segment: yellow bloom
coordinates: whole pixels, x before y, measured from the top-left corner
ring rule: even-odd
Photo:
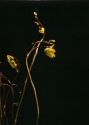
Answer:
[[[53,45],[45,48],[44,51],[47,56],[51,58],[53,58],[57,55],[55,55],[56,51],[53,47],[54,45],[53,43]]]
[[[45,28],[43,27],[39,27],[39,33],[40,33],[44,34],[45,32]]]
[[[7,55],[7,60],[11,66],[12,68],[13,66],[14,70],[15,68],[18,73],[18,68],[17,70],[18,66],[19,65],[17,65],[15,57],[11,56],[12,55]]]

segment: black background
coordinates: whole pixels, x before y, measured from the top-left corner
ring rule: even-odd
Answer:
[[[14,56],[20,61],[21,69],[16,81],[15,81],[19,88],[23,86],[24,81],[26,72],[25,59],[26,53],[30,50],[32,46],[32,42],[41,39],[34,24],[34,20],[33,11],[37,11],[40,19],[46,29],[46,35],[45,40],[54,39],[56,40],[56,44],[55,48],[57,52],[56,53],[56,58],[52,59],[45,56],[42,49],[40,49],[39,53],[36,59],[36,61],[32,70],[32,75],[34,83],[37,89],[40,107],[40,116],[39,125],[88,125],[89,123],[89,64],[89,23],[89,2],[0,2],[0,55],[1,61],[6,64],[6,54],[10,54]],[[33,92],[31,87],[28,85],[24,100],[21,109],[18,122],[18,125],[35,125],[36,115],[36,110]],[[8,66],[3,67],[1,71],[7,75],[9,79],[14,79],[14,71]]]

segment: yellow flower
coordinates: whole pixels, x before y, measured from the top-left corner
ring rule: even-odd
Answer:
[[[57,55],[55,55],[56,51],[53,47],[54,45],[53,43],[53,45],[45,48],[44,51],[47,56],[51,58],[53,58]]]
[[[19,65],[17,65],[15,57],[11,56],[12,55],[7,55],[7,60],[11,66],[12,68],[13,66],[14,70],[15,68],[18,73],[18,68],[17,70],[18,66]]]
[[[40,33],[44,34],[45,32],[45,28],[43,27],[39,27],[39,33]]]

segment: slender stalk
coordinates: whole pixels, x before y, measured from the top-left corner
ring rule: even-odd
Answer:
[[[35,98],[37,110],[37,116],[36,125],[38,125],[39,115],[40,111],[39,110],[39,104],[37,94],[36,89],[31,76],[31,70],[35,60],[38,53],[39,48],[41,43],[44,39],[45,33],[42,38],[38,44],[36,50],[35,49],[35,54],[34,54],[32,62],[29,68],[28,63],[28,61],[30,53],[30,51],[27,55],[26,60],[26,65],[28,73],[28,74],[30,81],[30,82],[32,86]]]
[[[14,93],[13,86],[12,86],[12,83],[10,82],[10,80],[8,80],[6,76],[5,76],[0,72],[0,125],[2,125],[4,121],[3,117],[5,115],[5,117],[6,117],[5,107],[6,108],[6,101],[7,101],[8,95],[11,90],[12,97]],[[3,101],[2,97],[4,97],[4,92],[2,91],[3,89],[2,87],[7,86],[8,87],[8,91],[5,100],[4,100],[4,104],[2,104],[2,101]],[[8,83],[6,84],[2,82],[2,78],[5,79]],[[8,119],[6,118],[6,119]],[[7,121],[7,120],[6,121]]]
[[[37,94],[34,84],[32,79],[31,74],[29,71],[28,66],[27,67],[27,68],[30,80],[33,90],[35,98],[37,110],[37,116],[36,125],[38,125],[39,115],[39,104]],[[27,62],[26,64],[28,65]]]

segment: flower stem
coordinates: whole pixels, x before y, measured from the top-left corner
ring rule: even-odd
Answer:
[[[30,51],[27,55],[26,60],[26,65],[28,73],[28,74],[30,81],[30,82],[32,86],[35,98],[37,110],[37,116],[36,125],[38,125],[39,117],[39,112],[40,114],[39,108],[39,104],[37,94],[36,89],[31,76],[31,70],[34,63],[37,55],[38,53],[39,48],[41,43],[44,39],[45,33],[42,38],[39,42],[35,51],[35,53],[33,57],[32,63],[31,64],[29,68],[28,63],[28,61],[30,53]]]

